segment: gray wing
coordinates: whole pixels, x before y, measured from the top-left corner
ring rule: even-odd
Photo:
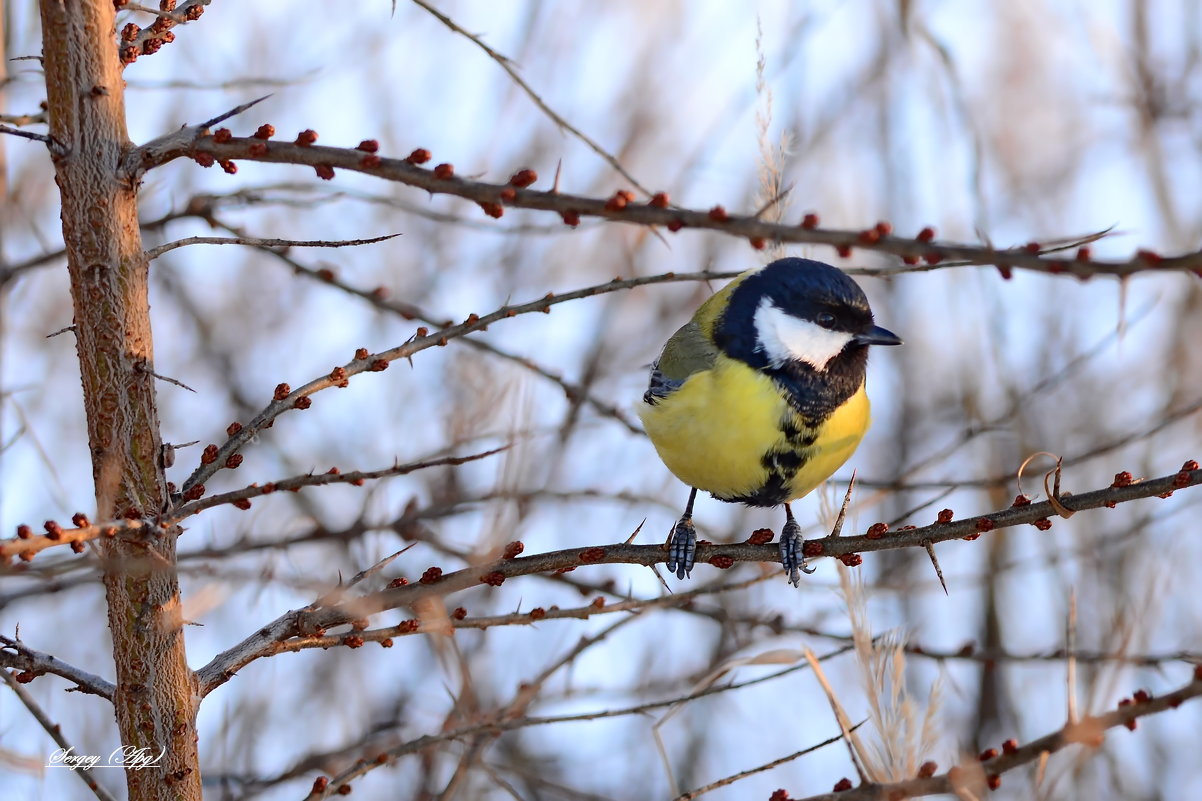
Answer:
[[[719,350],[704,334],[700,325],[693,320],[682,327],[668,340],[659,358],[652,365],[648,388],[643,397],[644,402],[653,405],[666,398],[682,386],[692,374],[712,368]]]

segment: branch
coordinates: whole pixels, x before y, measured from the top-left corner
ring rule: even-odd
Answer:
[[[59,143],[52,137],[48,135],[27,131],[7,125],[0,124],[0,133],[2,133],[45,143],[49,147],[61,147]]]
[[[806,797],[796,801],[876,801],[887,798],[912,798],[930,795],[953,793],[962,798],[972,797],[961,792],[980,793],[988,786],[995,787],[1001,774],[1038,761],[1071,745],[1079,744],[1095,748],[1100,746],[1107,730],[1121,726],[1133,729],[1139,718],[1176,708],[1186,701],[1202,695],[1202,667],[1197,667],[1192,681],[1170,693],[1139,702],[1122,704],[1115,710],[1096,716],[1088,716],[1022,746],[1004,747],[1004,753],[973,763],[957,766],[943,774],[892,783],[866,783],[852,789]]]
[[[29,674],[25,680],[47,673],[57,675],[76,684],[76,690],[84,693],[96,695],[111,701],[115,690],[115,685],[107,680],[77,668],[50,655],[35,650],[28,647],[18,639],[0,635],[0,667],[9,668]]]
[[[828,245],[849,256],[854,248],[892,254],[913,265],[876,273],[887,274],[949,266],[995,265],[1006,275],[1015,268],[1054,274],[1069,274],[1081,278],[1097,275],[1129,276],[1143,271],[1202,271],[1202,251],[1167,257],[1142,249],[1126,260],[1093,259],[1087,248],[1081,247],[1074,256],[1051,256],[1071,245],[1029,243],[1010,249],[935,241],[924,232],[912,239],[874,229],[862,230],[823,229],[812,218],[795,225],[763,221],[752,215],[732,215],[719,206],[706,210],[671,208],[658,196],[645,204],[633,204],[616,198],[593,198],[477,181],[456,176],[450,164],[429,171],[408,160],[384,158],[361,150],[231,136],[220,143],[190,127],[130,150],[124,165],[133,178],[150,169],[185,155],[208,164],[236,159],[311,166],[329,178],[335,168],[357,171],[438,194],[458,196],[482,205],[494,217],[506,207],[557,212],[572,226],[585,216],[640,225],[662,226],[673,232],[686,228],[717,231],[749,239],[758,248],[770,242]],[[1090,242],[1097,234],[1077,238],[1072,244]],[[928,267],[915,266],[924,259]]]
[[[21,126],[37,124],[45,124],[49,121],[46,112],[43,111],[32,114],[22,114],[18,115],[0,114],[0,123],[15,126]]]
[[[431,467],[460,465],[488,457],[507,450],[509,445],[465,456],[440,458],[394,466],[373,471],[354,471],[344,474],[335,468],[324,474],[308,474],[289,478],[263,485],[253,484],[241,489],[211,496],[177,507],[164,522],[169,525],[174,525],[189,517],[216,506],[227,504],[239,505],[241,509],[249,509],[250,499],[282,491],[295,491],[304,487],[337,484],[360,485],[368,480],[399,476]]]
[[[63,752],[71,752],[73,747],[62,734],[60,725],[54,723],[21,684],[19,680],[6,670],[0,670],[0,677],[5,681],[16,696]],[[100,801],[114,801],[113,797],[93,779],[91,769],[84,768],[71,771],[78,776]]]
[[[58,746],[62,750],[67,753],[71,752],[72,746],[63,735],[63,728],[51,720],[34,699],[7,670],[0,670],[0,676],[29,712]],[[108,790],[101,787],[91,775],[90,767],[85,766],[80,769],[72,769],[71,772],[76,774],[81,782],[88,785],[88,789],[101,801],[114,801],[113,796],[108,794]]]
[[[147,542],[158,530],[167,528],[212,507],[229,504],[245,509],[250,509],[250,499],[282,491],[295,491],[304,487],[337,484],[359,485],[368,480],[402,475],[430,467],[458,465],[484,458],[506,450],[508,445],[466,456],[437,458],[393,466],[374,471],[358,471],[343,473],[335,468],[324,474],[307,474],[261,485],[257,484],[184,504],[178,507],[169,515],[152,522],[141,520],[119,520],[90,525],[82,515],[76,515],[77,527],[68,529],[52,521],[47,521],[45,535],[35,535],[27,525],[18,526],[18,535],[13,538],[0,540],[0,564],[8,564],[14,556],[28,563],[39,551],[58,546],[69,546],[77,553],[83,552],[83,543],[94,539],[121,537],[123,541]],[[233,462],[225,464],[229,470],[236,466]]]
[[[588,564],[636,564],[651,566],[667,560],[666,546],[622,544],[568,549],[530,556],[495,560],[445,574],[436,566],[427,570],[419,583],[385,589],[338,605],[322,606],[315,604],[285,613],[240,643],[220,654],[197,672],[202,697],[233,676],[236,671],[258,659],[301,647],[294,639],[324,636],[325,630],[357,621],[389,609],[411,607],[426,597],[444,596],[482,584],[497,586],[515,576],[571,570]],[[868,535],[806,540],[804,547],[807,558],[823,556],[858,558],[858,553],[916,547],[956,539],[976,539],[983,531],[1037,523],[1042,529],[1057,512],[1051,501],[1014,506],[982,517],[894,532],[886,536]],[[1058,504],[1074,512],[1165,494],[1202,483],[1202,469],[1195,469],[1124,486],[1115,486],[1080,495],[1062,496]],[[727,545],[698,543],[697,561],[726,569],[738,562],[776,562],[779,556],[777,545],[744,543]],[[987,529],[982,529],[982,520],[990,521]]]
[[[460,340],[469,346],[515,364],[559,386],[569,401],[582,400],[601,415],[615,420],[633,434],[641,436],[645,433],[622,408],[597,397],[584,386],[575,383],[527,358],[509,352],[479,338],[461,338]],[[431,325],[440,326],[451,324],[443,318],[437,318],[414,304],[389,299],[381,288],[367,290],[356,287],[342,280],[330,270],[313,268],[302,264],[279,250],[264,248],[266,252],[281,260],[297,273],[305,277],[337,288],[369,303],[377,309],[399,315],[408,320],[416,319]],[[233,227],[213,219],[216,225],[234,233]]]
[[[528,303],[504,306],[484,316],[470,314],[464,322],[432,333],[423,327],[418,329],[416,335],[402,345],[373,354],[359,348],[352,361],[332,369],[328,375],[311,380],[295,390],[283,383],[276,387],[276,398],[246,425],[240,425],[218,449],[214,459],[197,467],[183,484],[184,494],[205,482],[252,437],[271,425],[276,417],[293,408],[308,408],[307,398],[320,391],[334,387],[345,387],[350,378],[361,373],[383,371],[393,361],[409,358],[420,351],[433,347],[446,345],[451,339],[487,329],[489,325],[504,319],[537,312],[549,313],[552,307],[561,303],[638,286],[677,281],[700,280],[709,273],[668,274],[628,279],[620,279],[558,295],[551,293]]]
[[[746,680],[714,684],[676,697],[617,708],[611,706],[603,710],[550,716],[536,716],[509,718],[489,716],[486,720],[436,735],[426,735],[392,748],[378,750],[369,757],[361,759],[351,768],[328,780],[318,779],[305,801],[327,798],[336,793],[340,794],[338,788],[370,771],[373,765],[392,761],[399,757],[429,749],[433,746],[485,733],[492,735],[529,727],[571,722],[583,722],[646,714],[652,711],[679,706],[695,700],[765,683],[809,668],[809,664],[802,660],[782,669]],[[822,655],[818,661],[823,662],[843,654],[850,650],[849,646]]]
[[[163,244],[145,252],[148,260],[153,260],[167,252],[182,247],[201,244],[210,245],[223,245],[232,244],[264,248],[313,247],[326,248],[334,248],[372,244],[391,239],[402,235],[400,233],[364,239],[342,240],[310,240],[266,239],[247,237],[215,237],[195,236]]]

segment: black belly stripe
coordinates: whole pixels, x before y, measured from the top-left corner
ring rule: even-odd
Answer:
[[[762,456],[761,463],[767,474],[764,483],[754,491],[746,495],[726,497],[714,495],[720,500],[760,507],[776,507],[787,501],[791,493],[792,480],[808,460],[806,452],[813,447],[817,439],[817,429],[803,428],[794,410],[790,409],[783,416],[780,422],[780,430],[785,442],[784,447],[771,450]]]

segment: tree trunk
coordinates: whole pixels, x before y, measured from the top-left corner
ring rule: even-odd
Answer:
[[[121,155],[129,148],[112,0],[40,0],[51,146],[62,203],[62,222],[74,309],[74,319],[99,520],[132,517],[154,520],[168,501],[156,406],[148,293],[148,267],[138,226],[137,187],[120,170]],[[126,771],[130,801],[201,798],[195,724],[196,682],[186,662],[175,560],[176,531],[153,528],[139,543],[110,539],[100,544],[116,670],[115,714],[124,746],[163,756],[156,766]]]

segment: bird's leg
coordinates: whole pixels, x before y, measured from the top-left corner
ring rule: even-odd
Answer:
[[[667,562],[667,570],[676,574],[677,578],[682,580],[689,576],[694,565],[696,548],[696,534],[692,519],[693,506],[697,492],[697,488],[692,488],[683,515],[678,521],[669,542],[669,552]]]
[[[811,574],[817,569],[806,564],[803,549],[804,541],[802,537],[801,527],[794,518],[790,505],[785,503],[786,521],[781,533],[779,548],[782,564],[790,583],[795,587],[799,586],[801,573]]]

